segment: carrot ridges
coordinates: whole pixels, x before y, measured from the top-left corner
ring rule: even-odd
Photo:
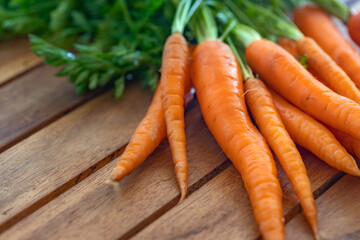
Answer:
[[[312,193],[310,181],[307,175],[306,169],[300,154],[291,138],[287,132],[285,127],[275,107],[271,94],[264,83],[260,80],[255,78],[251,78],[245,81],[246,101],[252,115],[265,139],[277,157],[289,180],[296,194],[313,231],[316,236],[317,230],[317,212],[314,198]]]
[[[321,49],[313,39],[305,37],[296,42],[298,52],[302,55],[306,55],[308,58],[308,64],[313,70],[320,75],[322,80],[326,82],[326,85],[334,91],[343,96],[348,97],[360,105],[360,91],[352,81],[342,69]]]
[[[151,104],[145,116],[139,124],[126,147],[124,153],[120,157],[115,167],[111,176],[110,180],[115,182],[119,181],[123,178],[129,174],[139,166],[155,149],[166,136],[166,125],[164,115],[161,104],[160,83],[157,88],[155,93]]]
[[[337,140],[333,134],[323,125],[319,122],[299,109],[292,105],[276,93],[272,91],[272,93],[275,105],[287,130],[294,142],[307,149],[329,165],[339,170],[355,176],[360,176],[360,171],[354,159]]]
[[[330,17],[325,11],[317,7],[306,5],[298,8],[294,12],[294,22],[305,35],[314,39],[321,47],[346,73],[356,85],[360,89],[360,56],[350,42],[344,37]]]
[[[167,130],[167,134],[172,154],[173,160],[175,164],[175,171],[181,192],[181,196],[180,201],[184,199],[186,195],[187,187],[188,170],[186,152],[185,122],[184,117],[184,106],[185,86],[189,84],[189,65],[188,56],[189,51],[186,39],[180,33],[175,33],[168,37],[164,47],[163,54],[161,72],[161,93],[162,105],[164,112]]]
[[[337,94],[323,84],[318,81],[292,56],[281,47],[270,41],[262,39],[253,42],[246,50],[246,58],[249,64],[260,76],[266,82],[278,92],[299,108],[317,119],[331,126],[347,133],[360,140],[360,105],[353,101]]]
[[[244,96],[241,72],[235,56],[232,52],[230,47],[222,42],[214,40],[208,40],[198,45],[193,53],[192,76],[192,80],[197,94],[197,98],[206,124],[220,146],[232,162],[243,178],[245,187],[248,193],[255,217],[262,235],[265,240],[274,239],[284,239],[284,227],[282,207],[282,193],[280,185],[277,178],[277,170],[270,150],[265,140],[250,120],[246,107]]]

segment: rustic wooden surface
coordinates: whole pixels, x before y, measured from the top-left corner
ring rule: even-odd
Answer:
[[[27,38],[21,38],[15,39],[7,40],[1,43],[0,46],[0,86],[15,77],[38,65],[42,62],[42,59],[37,56],[31,51],[29,42]]]
[[[206,127],[196,100],[187,109],[186,120],[189,166],[189,195],[182,203],[177,204],[179,193],[168,143],[164,141],[144,163],[116,187],[104,185],[118,157],[123,151],[137,124],[144,115],[151,99],[151,93],[137,84],[128,85],[124,98],[118,101],[113,98],[113,93],[104,89],[82,96],[76,96],[74,87],[67,79],[53,77],[57,69],[41,64],[42,60],[29,53],[27,41],[21,40],[0,43],[0,72],[4,72],[0,79],[0,240],[15,239],[208,239],[260,239],[259,231],[253,217],[249,201],[240,176],[215,141]],[[320,239],[360,239],[360,179],[345,175],[328,166],[306,150],[299,148],[308,171],[318,208]],[[292,189],[282,169],[278,164],[278,175],[283,189],[287,239],[314,239]]]

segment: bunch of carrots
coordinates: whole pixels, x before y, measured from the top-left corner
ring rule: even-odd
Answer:
[[[360,171],[352,154],[360,158],[360,56],[351,43],[346,40],[335,26],[328,13],[313,5],[299,7],[294,13],[295,25],[286,18],[248,1],[199,1],[181,0],[178,6],[172,26],[172,32],[165,44],[162,57],[161,78],[148,111],[138,126],[124,152],[117,163],[109,180],[113,184],[119,181],[136,169],[155,149],[167,137],[169,141],[180,191],[180,202],[186,198],[188,173],[184,115],[186,105],[193,100],[194,89],[206,124],[217,142],[242,176],[259,229],[264,239],[284,239],[284,219],[282,207],[282,192],[277,176],[277,170],[271,149],[275,154],[293,187],[316,239],[318,239],[317,212],[308,176],[301,156],[295,144],[302,146],[336,169],[355,176],[360,176]],[[195,47],[190,47],[183,33],[187,25],[198,42]],[[255,10],[262,17],[254,20],[248,13]],[[271,23],[266,35],[260,35],[266,22]],[[277,37],[275,42],[264,38],[271,35]],[[306,64],[297,61],[305,56]],[[258,128],[251,122],[250,113],[255,121]],[[254,71],[260,77],[254,77]]]

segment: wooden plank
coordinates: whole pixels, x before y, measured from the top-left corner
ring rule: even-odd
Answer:
[[[360,191],[360,182],[359,178],[348,175],[344,177],[317,199],[319,226],[319,231],[320,239],[355,239],[360,239]],[[287,239],[313,239],[309,227],[304,222],[304,218],[303,214],[299,214],[298,216],[289,222],[286,226],[286,231]]]
[[[73,84],[69,82],[67,78],[59,78],[55,76],[56,68],[43,65],[35,69],[0,88],[0,107],[1,111],[0,118],[0,152],[10,147],[17,142],[46,125],[95,95],[100,91],[92,92],[84,96],[80,97],[76,95],[76,90]]]
[[[132,239],[136,240],[143,239],[229,239],[257,239],[259,236],[258,228],[255,222],[250,204],[240,176],[232,165],[231,167],[209,182],[183,202],[184,203],[172,209],[166,213],[156,221],[147,227]],[[308,172],[314,192],[320,192],[322,187],[328,185],[339,177],[337,171],[329,167],[319,160],[313,155],[305,150],[301,149],[301,153],[307,166]],[[299,209],[298,202],[292,189],[281,168],[278,175],[283,188],[284,200],[284,211],[288,216],[296,213]]]
[[[42,59],[34,54],[30,48],[30,44],[27,38],[16,38],[18,39],[13,39],[5,41],[6,42],[1,42],[0,47],[0,85],[1,85],[13,78],[26,71],[38,65],[42,62]]]
[[[115,157],[116,153],[128,140],[135,127],[144,114],[151,99],[151,92],[141,89],[139,85],[131,85],[127,89],[123,99],[119,101],[115,100],[111,92],[93,100],[27,138],[8,150],[0,154],[0,204],[1,208],[0,219],[0,232],[37,209],[63,192]]]
[[[179,192],[173,168],[170,151],[166,141],[137,169],[130,175],[121,181],[117,190],[110,186],[106,186],[104,182],[110,174],[115,162],[109,164],[91,176],[11,228],[0,236],[0,239],[46,239],[52,238],[61,239],[109,239],[128,238],[133,234],[172,206],[176,204],[179,198]],[[187,127],[189,171],[189,187],[191,191],[204,181],[212,177],[214,168],[225,162],[226,158],[207,129],[202,119],[198,105],[187,113],[186,119]]]

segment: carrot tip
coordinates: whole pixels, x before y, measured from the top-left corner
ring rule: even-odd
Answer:
[[[107,179],[105,182],[106,185],[110,185],[114,187],[116,189],[120,188],[119,187],[119,186],[118,182],[114,181],[111,179]]]
[[[186,197],[186,191],[187,193],[186,188],[182,188],[181,191],[181,195],[180,199],[178,203],[182,202]]]
[[[312,229],[314,236],[315,240],[320,240],[317,227],[312,227]]]
[[[105,180],[105,184],[107,185],[111,185],[115,182],[110,179],[106,179],[108,180]]]

